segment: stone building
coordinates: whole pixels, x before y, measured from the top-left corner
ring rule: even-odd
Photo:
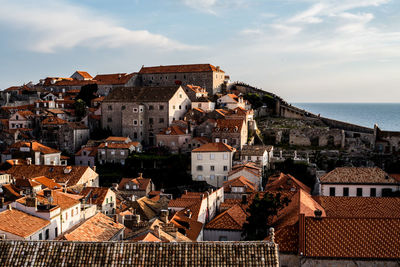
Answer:
[[[190,151],[189,148],[190,143],[191,145],[191,134],[189,133],[187,128],[183,128],[179,126],[175,125],[172,125],[164,130],[157,134],[156,135],[156,141],[158,146],[164,146],[169,148],[172,153],[186,152]]]
[[[188,65],[175,65],[163,66],[145,67],[143,66],[139,72],[139,77],[140,83],[144,86],[162,86],[185,85],[196,85],[205,88],[210,95],[213,95],[221,90],[221,86],[225,80],[225,72],[218,66],[214,66],[210,64],[192,64]]]
[[[155,135],[170,125],[175,120],[179,120],[183,119],[186,112],[190,109],[191,103],[183,88],[179,86],[161,87],[127,87],[114,89],[104,100],[101,105],[102,123],[102,127],[111,129],[113,134],[119,136],[129,136],[132,140],[155,146]]]
[[[248,136],[248,129],[245,120],[223,119],[218,119],[212,133],[212,140],[215,142],[222,142],[227,144],[237,149],[241,149],[247,142]]]
[[[220,143],[209,143],[192,150],[191,163],[191,169],[192,179],[196,181],[205,181],[209,184],[218,187],[222,186],[223,182],[227,180],[228,174],[232,168],[232,160],[236,149],[224,143],[218,142]]]
[[[289,136],[289,145],[308,146],[318,146],[322,147],[326,146],[333,147],[345,147],[345,134],[344,130],[337,129],[319,128],[306,128],[302,129],[291,129]]]
[[[69,122],[66,124],[62,125],[58,133],[58,138],[59,148],[62,150],[72,154],[76,152],[84,144],[89,140],[90,133],[89,128],[82,123],[78,122]]]
[[[118,186],[118,189],[119,193],[124,195],[128,197],[133,200],[137,197],[139,198],[144,196],[148,196],[149,193],[155,189],[155,187],[151,179],[149,178],[143,178],[142,173],[139,173],[139,177],[135,178],[122,178]]]
[[[111,163],[118,163],[124,166],[125,161],[132,152],[142,152],[142,145],[138,142],[134,142],[128,137],[108,137],[105,141],[98,146],[98,160],[100,164]]]

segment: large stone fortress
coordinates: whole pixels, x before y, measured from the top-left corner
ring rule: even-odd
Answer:
[[[188,65],[171,65],[165,66],[145,67],[143,66],[139,72],[137,84],[138,83],[144,86],[166,86],[181,85],[194,84],[206,88],[208,93],[212,95],[220,91],[221,87],[225,80],[225,72],[218,66],[216,67],[210,64],[192,64]]]

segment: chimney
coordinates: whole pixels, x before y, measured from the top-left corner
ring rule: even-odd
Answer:
[[[108,147],[108,142],[105,142],[105,147]]]
[[[115,214],[113,217],[115,223],[118,223],[118,214]]]
[[[134,214],[133,217],[133,223],[135,224],[139,224],[140,222],[140,215],[138,214]]]
[[[187,195],[188,194],[188,190],[184,190],[184,195]]]
[[[155,234],[159,239],[160,235],[160,229],[159,225],[155,225],[157,226],[154,226],[154,232]]]
[[[0,209],[3,208],[5,200],[4,197],[1,197],[0,200]]]
[[[165,222],[163,223],[168,223],[168,217],[169,213],[168,210],[163,209],[162,211],[161,209],[161,215],[160,217],[161,221]]]
[[[115,188],[113,189],[118,190],[118,183],[112,183],[112,188]]]
[[[44,193],[44,197],[47,198],[51,197],[52,195],[52,191],[48,189],[46,189],[42,192]]]
[[[318,209],[314,211],[315,218],[314,216],[314,218],[318,220],[321,220],[322,218],[322,211]]]
[[[10,210],[11,212],[12,208],[11,204],[10,203],[8,206],[8,210]]]
[[[247,204],[247,196],[248,195],[244,194],[242,196],[242,204]]]
[[[27,165],[31,165],[32,163],[32,158],[29,157],[26,159]]]
[[[143,178],[143,173],[137,173],[139,174],[139,178]]]
[[[26,206],[29,207],[33,207],[37,208],[37,201],[36,197],[26,197]]]

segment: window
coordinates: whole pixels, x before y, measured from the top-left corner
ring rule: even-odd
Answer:
[[[134,139],[137,139],[138,135],[137,137],[137,132],[134,132]]]
[[[213,160],[215,159],[215,154],[210,154],[210,159]]]
[[[126,184],[125,188],[126,186],[126,189],[129,189],[129,184]]]
[[[153,118],[149,118],[149,124],[153,124]]]
[[[198,165],[196,169],[198,170],[196,171],[203,171],[203,166],[202,165]]]
[[[179,105],[179,110],[181,110],[181,105]]]
[[[357,196],[362,196],[363,194],[363,189],[361,188],[357,188]]]
[[[225,160],[229,159],[228,158],[228,154],[226,153],[224,153],[223,158]]]
[[[140,124],[142,127],[143,123],[143,120],[140,120]]]
[[[149,110],[153,110],[154,108],[154,106],[153,105],[149,105]]]
[[[110,105],[108,105],[108,110],[112,110],[112,106]]]
[[[164,118],[159,118],[159,123],[164,123]]]
[[[251,156],[248,156],[248,160],[250,161],[251,160]]]
[[[329,194],[331,196],[335,196],[335,189],[337,188],[333,187],[330,187]]]
[[[173,105],[173,109],[175,110],[175,105]]]
[[[125,151],[121,151],[120,153],[121,155],[125,155]]]
[[[125,110],[126,108],[126,106],[124,104],[122,107],[121,105],[121,110]]]
[[[72,208],[71,213],[71,217],[75,216],[74,215],[74,210]]]
[[[164,110],[164,106],[162,105],[160,105],[159,108],[159,110]]]
[[[199,180],[203,180],[203,176],[202,175],[198,175],[197,178]]]
[[[215,175],[210,175],[210,180],[214,180],[215,179]]]
[[[177,144],[173,141],[171,143],[172,148],[173,147]]]
[[[58,228],[56,226],[55,231],[55,237],[59,236],[58,235]]]
[[[134,120],[133,123],[135,126],[138,125],[138,121],[136,120]]]
[[[49,229],[46,229],[45,234],[45,239],[48,240],[49,238]]]
[[[143,112],[143,107],[140,107],[139,110],[141,112]]]
[[[112,122],[112,118],[109,117],[107,120],[108,122]]]
[[[215,166],[211,165],[213,166],[210,166],[210,171],[215,171]]]
[[[349,188],[348,187],[344,187],[343,190],[343,196],[349,196]]]
[[[108,204],[108,198],[106,198],[106,204]]]
[[[114,201],[112,200],[112,196],[110,196],[110,202]]]
[[[103,151],[102,149],[101,154],[104,155],[105,153],[104,149]]]
[[[115,150],[112,150],[111,153],[111,155],[115,155]]]
[[[224,181],[227,181],[227,176],[225,176],[223,177]]]
[[[223,139],[222,142],[226,144],[227,144],[227,139]]]
[[[182,94],[179,94],[179,98],[182,98]]]
[[[202,160],[202,154],[198,153],[200,154],[197,154],[197,160]]]
[[[137,113],[138,111],[138,109],[137,108],[133,108],[133,112]]]
[[[228,166],[223,166],[223,170],[226,171],[228,171]]]
[[[372,197],[376,197],[376,188],[371,188],[370,191],[370,196]]]
[[[42,233],[39,233],[39,240],[40,240],[44,239],[42,237]]]

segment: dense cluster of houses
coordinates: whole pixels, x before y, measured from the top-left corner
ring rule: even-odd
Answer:
[[[400,190],[400,175],[388,174],[379,168],[355,167],[337,168],[319,177],[313,189],[291,175],[278,172],[268,178],[266,174],[274,161],[282,160],[282,154],[274,159],[274,148],[257,139],[257,125],[251,105],[242,95],[229,90],[229,77],[218,67],[207,64],[143,67],[136,73],[101,74],[93,77],[86,72],[76,71],[70,78],[48,77],[38,83],[12,87],[0,92],[0,147],[1,159],[0,182],[0,240],[46,240],[89,241],[167,242],[226,241],[243,241],[243,227],[250,215],[248,209],[256,197],[268,194],[279,195],[291,201],[269,223],[275,230],[274,234],[265,236],[265,242],[279,245],[279,260],[282,266],[302,265],[307,266],[325,265],[344,266],[355,261],[359,264],[384,264],[396,266],[400,257],[400,199],[392,194]],[[159,147],[174,153],[186,154],[191,157],[190,171],[193,180],[208,184],[209,190],[202,192],[186,192],[175,198],[160,188],[156,188],[151,178],[142,173],[116,181],[111,188],[101,187],[96,166],[106,164],[125,165],[129,156]],[[83,115],[77,112],[76,103],[83,87],[89,85],[97,87]],[[97,140],[90,137],[98,131],[108,131],[110,136]]]

